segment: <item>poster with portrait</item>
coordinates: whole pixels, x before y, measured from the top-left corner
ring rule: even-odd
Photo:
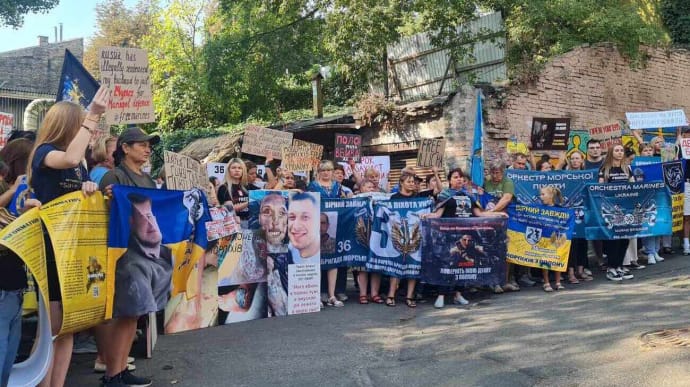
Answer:
[[[268,316],[280,316],[303,313],[316,312],[320,310],[320,218],[320,196],[316,193],[297,193],[285,191],[258,191],[250,191],[250,214],[249,225],[252,243],[243,242],[243,250],[250,247],[260,259],[265,261],[267,272],[266,285],[268,309]]]
[[[548,206],[532,204],[510,206],[507,236],[509,241],[506,258],[507,262],[525,266],[564,272],[567,268],[574,225],[574,210],[569,208]]]
[[[491,286],[504,284],[506,265],[505,261],[506,253],[506,219],[496,218],[448,218],[428,219],[423,222],[422,261],[421,281],[434,285],[451,286]]]
[[[409,198],[411,199],[389,200],[376,202],[373,207],[373,218],[370,242],[370,258],[366,265],[367,270],[380,273],[398,278],[418,278],[421,270],[421,255],[422,229],[421,216],[430,212],[433,205],[433,200],[428,198]]]
[[[77,332],[96,325],[105,320],[106,298],[107,237],[108,217],[107,206],[102,194],[97,192],[87,197],[80,191],[67,194],[41,206],[40,215],[50,236],[51,247],[54,253],[59,278],[63,310],[62,333]]]
[[[684,173],[683,162],[680,160],[676,160],[662,163],[658,162],[648,164],[637,165],[632,169],[637,182],[664,181],[668,189],[671,196],[672,206],[672,228],[673,232],[681,231],[683,227],[684,191]],[[636,156],[635,160],[640,158]],[[658,161],[660,158],[654,158]]]
[[[370,197],[344,199],[334,198],[322,198],[321,203],[320,226],[321,256],[321,269],[326,270],[338,267],[359,266],[364,266],[369,256],[369,241],[371,225]]]
[[[204,259],[208,243],[205,224],[210,218],[205,196],[200,189],[185,191],[159,190],[115,185],[113,189],[113,198],[111,202],[108,238],[108,273],[114,273],[114,281],[108,282],[108,316],[139,316],[164,309],[170,298],[174,299],[182,292],[187,300],[200,296],[201,287],[200,278],[204,268],[199,268],[199,261]]]
[[[588,240],[628,239],[641,237],[671,235],[672,231],[672,208],[670,195],[663,180],[655,182],[650,182],[615,184],[586,184],[586,205],[588,209],[585,213],[585,235]]]
[[[532,150],[567,150],[570,128],[570,118],[546,118],[534,117],[532,123],[532,128],[530,137]]]

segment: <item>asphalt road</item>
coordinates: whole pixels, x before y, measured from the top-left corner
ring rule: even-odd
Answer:
[[[647,269],[634,272],[636,279],[619,283],[607,282],[601,273],[595,273],[595,281],[576,285],[566,284],[567,290],[547,294],[537,287],[502,295],[476,294],[468,307],[447,306],[442,310],[433,309],[432,300],[411,310],[401,302],[394,308],[374,304],[357,305],[353,288],[350,299],[342,309],[326,309],[319,313],[253,321],[160,337],[152,360],[138,359],[136,373],[153,378],[156,386],[411,386],[690,386],[690,347],[650,347],[643,345],[640,336],[646,332],[667,328],[690,327],[690,257],[675,256]],[[92,372],[93,355],[75,355],[66,386],[97,386],[99,376]]]

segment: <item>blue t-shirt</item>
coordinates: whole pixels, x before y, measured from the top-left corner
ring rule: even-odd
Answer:
[[[77,167],[62,169],[54,169],[46,166],[44,162],[46,155],[52,151],[60,150],[52,144],[45,143],[39,146],[36,150],[31,164],[32,172],[32,179],[31,183],[36,197],[43,205],[59,197],[71,192],[81,190],[82,183],[88,181],[88,172],[83,164],[80,163]]]
[[[97,166],[93,168],[89,174],[90,180],[96,183],[96,184],[100,184],[100,182],[103,177],[109,170],[108,168],[101,166]]]

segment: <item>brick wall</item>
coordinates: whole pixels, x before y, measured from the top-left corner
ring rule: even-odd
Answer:
[[[580,47],[557,58],[547,65],[535,83],[525,86],[512,86],[492,93],[485,103],[485,127],[486,131],[485,148],[492,154],[505,147],[506,140],[514,135],[520,142],[528,143],[532,117],[570,117],[572,129],[584,129],[625,119],[625,112],[666,110],[682,108],[690,115],[690,52],[682,50],[649,49],[646,64],[638,69],[631,68],[627,60],[610,44]]]
[[[81,61],[83,57],[83,39],[74,39],[66,41],[41,45],[0,53],[0,83],[3,89],[28,91],[36,93],[56,95],[64,56],[64,50],[68,49]]]

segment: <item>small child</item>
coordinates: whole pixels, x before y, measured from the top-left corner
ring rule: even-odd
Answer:
[[[563,202],[563,198],[559,189],[554,186],[546,186],[540,189],[540,198],[543,205],[550,206],[562,206]],[[544,282],[543,287],[544,292],[553,292],[554,288],[550,284],[549,273],[549,269],[542,269],[543,279]],[[565,289],[561,282],[561,273],[558,271],[554,271],[555,283],[555,290],[561,290]]]

